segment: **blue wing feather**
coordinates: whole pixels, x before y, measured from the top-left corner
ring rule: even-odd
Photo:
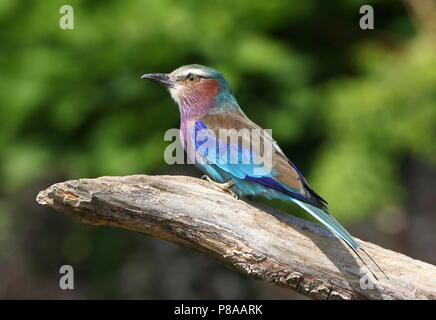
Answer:
[[[267,174],[264,173],[260,174],[256,173],[256,168],[261,168],[263,164],[258,164],[254,162],[252,150],[248,150],[236,143],[227,143],[218,139],[211,133],[203,122],[197,121],[193,127],[189,132],[189,136],[195,148],[198,164],[202,170],[207,171],[216,179],[219,175],[218,168],[227,173],[226,178],[235,178],[249,182],[248,186],[253,186],[253,183],[257,184],[280,191],[286,195],[294,197],[303,201],[309,201],[306,197],[293,188],[285,185],[279,182],[274,178],[278,175],[273,169]],[[251,195],[255,194],[252,189],[248,193]],[[231,158],[232,155],[237,155],[237,159]],[[263,192],[262,188],[260,191]]]
[[[239,190],[239,194],[243,196],[250,195],[262,194],[269,198],[278,198],[292,201],[307,211],[320,222],[345,241],[351,248],[356,249],[361,247],[344,228],[330,215],[320,208],[309,203],[309,199],[303,194],[298,193],[291,188],[279,182],[274,178],[278,174],[272,170],[269,174],[256,174],[254,170],[259,164],[254,163],[252,151],[243,148],[237,144],[227,143],[218,139],[211,133],[203,122],[197,121],[193,127],[194,130],[190,130],[189,136],[195,146],[195,150],[197,154],[198,166],[215,180],[223,182],[232,179]],[[237,161],[230,162],[230,154],[237,154]],[[243,163],[242,159],[248,160]],[[306,183],[303,177],[302,181]]]

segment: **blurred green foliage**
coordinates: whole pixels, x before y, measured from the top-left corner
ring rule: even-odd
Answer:
[[[398,205],[407,200],[407,195],[402,192],[400,176],[402,162],[407,156],[419,158],[434,166],[436,162],[436,89],[436,59],[434,43],[424,40],[415,42],[394,55],[385,52],[380,48],[369,45],[360,48],[356,55],[356,63],[362,74],[360,78],[334,81],[329,84],[326,95],[326,102],[323,106],[326,119],[326,140],[317,156],[314,179],[331,203],[332,212],[347,214],[352,212],[354,218],[380,209],[394,203]]]
[[[401,205],[406,196],[402,191],[400,169],[405,157],[418,158],[434,165],[436,158],[436,61],[434,40],[416,33],[401,2],[394,0],[373,1],[343,0],[327,3],[321,0],[301,1],[222,1],[174,0],[145,1],[133,0],[115,1],[31,1],[1,0],[0,5],[0,193],[6,197],[46,179],[167,172],[162,153],[168,143],[163,141],[163,134],[168,128],[178,127],[178,111],[168,94],[158,87],[140,80],[140,74],[151,72],[169,72],[183,64],[197,63],[211,66],[223,72],[248,116],[264,127],[273,129],[273,134],[288,155],[308,178],[313,188],[329,201],[331,210],[341,221],[361,219],[376,211],[392,204]],[[113,291],[105,279],[110,278],[131,240],[125,233],[92,232],[74,227],[64,229],[65,239],[51,248],[68,261],[80,262],[105,295]],[[20,199],[4,201],[0,198],[0,245],[6,246],[7,234],[13,220],[18,224],[31,217],[12,218]],[[376,29],[364,31],[359,28],[359,6],[372,3],[376,16]],[[64,4],[71,4],[75,11],[75,30],[60,30],[59,25],[59,7]]]

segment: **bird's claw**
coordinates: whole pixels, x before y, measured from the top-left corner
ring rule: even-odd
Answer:
[[[201,178],[201,179],[206,180],[210,183],[224,191],[225,191],[231,194],[235,199],[239,200],[239,199],[238,195],[230,188],[234,185],[234,183],[231,178],[227,181],[223,183],[219,183],[213,180],[208,176],[207,175],[203,175]]]

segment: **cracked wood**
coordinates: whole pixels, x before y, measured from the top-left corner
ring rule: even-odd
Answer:
[[[390,281],[382,277],[366,288],[360,284],[367,277],[364,269],[350,250],[325,228],[319,225],[250,201],[237,200],[206,182],[192,177],[135,175],[131,176],[73,180],[56,184],[39,193],[37,199],[38,203],[75,217],[90,225],[106,225],[125,228],[184,245],[202,252],[251,277],[289,288],[316,299],[436,299],[436,267],[367,242],[359,240],[371,256],[376,260],[389,276]]]

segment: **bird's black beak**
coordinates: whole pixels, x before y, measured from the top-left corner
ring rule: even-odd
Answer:
[[[170,88],[173,84],[173,83],[170,79],[168,74],[162,73],[152,73],[148,74],[145,74],[141,76],[141,79],[148,79],[158,83],[168,88],[169,86]]]

